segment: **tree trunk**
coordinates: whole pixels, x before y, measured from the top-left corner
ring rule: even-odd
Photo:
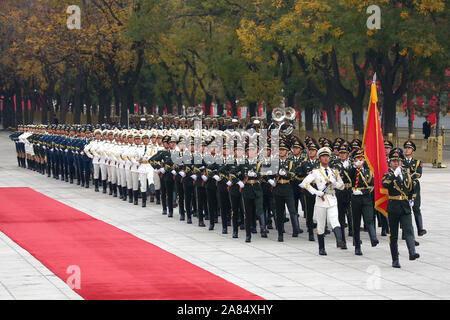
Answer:
[[[257,104],[256,102],[250,102],[248,106],[249,109],[250,117],[252,117],[256,116]]]
[[[406,97],[407,101],[407,105],[408,125],[408,137],[412,135],[410,134],[413,134],[413,121],[412,117],[413,107],[413,84],[411,83],[410,82],[407,88],[407,93]]]
[[[81,118],[81,113],[83,108],[82,101],[82,77],[81,73],[82,72],[78,73],[75,82],[74,99],[73,106],[73,110],[72,110],[74,118],[73,117],[75,125],[76,124],[80,124]]]
[[[305,130],[308,131],[313,131],[313,127],[314,125],[313,120],[314,108],[310,105],[306,105],[305,108]]]

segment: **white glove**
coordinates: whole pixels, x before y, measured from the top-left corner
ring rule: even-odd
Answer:
[[[191,175],[191,178],[194,180],[198,179],[197,178],[197,176],[195,175]]]
[[[396,177],[400,174],[401,174],[401,167],[397,167],[397,169],[395,169],[394,174]]]
[[[280,169],[279,172],[280,175],[282,176],[286,175],[286,171],[285,173],[284,169]]]
[[[65,150],[66,154],[69,150],[67,149]]]
[[[316,191],[315,194],[316,196],[320,197],[324,196],[324,192],[320,191]]]
[[[343,166],[344,168],[348,168],[350,164],[349,160],[348,159],[343,162]]]
[[[268,181],[271,186],[274,187],[276,186],[276,184],[274,180],[273,179],[269,179]]]
[[[185,177],[186,175],[186,173],[182,171],[179,172],[180,176]]]
[[[159,171],[160,173],[164,174],[165,173],[165,169],[164,168],[160,168]]]
[[[412,199],[413,200],[409,200],[409,204],[411,208],[414,206],[414,200]]]
[[[249,177],[255,177],[256,175],[256,173],[252,171],[249,171],[248,174]]]
[[[240,188],[244,188],[244,183],[241,181],[240,181],[236,184],[238,184]]]
[[[273,172],[270,170],[269,169],[266,173],[266,175],[273,175]]]
[[[360,190],[353,190],[353,195],[363,195],[362,191]]]
[[[82,151],[81,150],[80,155],[84,155],[84,152]]]
[[[213,177],[216,181],[220,181],[221,180],[219,176],[218,175],[214,175]]]
[[[232,186],[232,182],[231,181],[227,181],[226,185],[230,187]]]
[[[355,162],[356,167],[357,166],[361,166],[363,163],[363,161],[361,160],[359,160]]]
[[[174,175],[176,175],[178,173],[174,170],[173,170],[170,172]]]
[[[44,151],[46,148],[46,146],[43,146]]]
[[[208,179],[208,177],[204,175],[201,176],[202,180],[206,182]]]
[[[49,150],[52,152],[55,150],[53,148]]]

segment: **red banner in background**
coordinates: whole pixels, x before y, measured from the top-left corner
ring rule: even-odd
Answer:
[[[210,115],[213,116],[214,116],[214,111],[212,103],[211,102],[210,109]]]
[[[31,111],[31,101],[32,100],[28,99],[28,111]]]
[[[431,127],[434,127],[436,124],[436,112],[432,113],[429,113],[428,115],[429,121],[431,125]]]
[[[232,112],[231,111],[231,106],[230,102],[227,102],[227,116],[230,117],[231,117]]]
[[[16,111],[16,95],[13,96],[14,108],[15,113]]]
[[[203,116],[204,115],[206,114],[205,105],[204,103],[201,103],[202,108],[203,112]]]
[[[258,116],[261,117],[262,117],[263,112],[262,105],[259,105],[258,108]]]
[[[136,110],[136,114],[139,114],[139,107],[138,103],[135,104]]]
[[[327,114],[326,110],[323,110],[322,112],[323,120],[325,123],[327,118]]]

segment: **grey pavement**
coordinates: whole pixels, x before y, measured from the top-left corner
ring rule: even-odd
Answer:
[[[231,239],[231,233],[222,236],[220,222],[213,231],[198,227],[196,217],[192,226],[180,221],[176,210],[173,218],[161,215],[161,207],[151,204],[145,209],[106,195],[56,180],[22,168],[17,167],[14,145],[9,139],[7,132],[0,132],[0,187],[28,187],[132,234],[267,299],[450,299],[450,174],[450,169],[432,169],[430,165],[425,165],[422,181],[422,209],[424,224],[429,234],[417,239],[421,243],[417,250],[421,256],[417,261],[409,261],[405,242],[399,244],[401,269],[392,268],[387,237],[379,236],[380,244],[372,249],[367,233],[362,234],[364,256],[354,256],[350,238],[348,251],[336,248],[334,236],[326,236],[327,256],[318,256],[318,242],[309,242],[304,232],[297,238],[291,238],[291,226],[287,224],[285,242],[278,243],[275,230],[271,230],[268,239],[262,239],[258,234],[252,236],[252,243],[244,243],[244,233],[240,230],[239,239]],[[0,231],[0,299],[81,299],[64,281],[56,276],[37,260]],[[300,218],[301,228],[306,229],[305,220]]]

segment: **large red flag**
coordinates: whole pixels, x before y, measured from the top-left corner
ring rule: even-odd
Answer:
[[[387,216],[388,190],[382,186],[382,179],[384,174],[388,172],[388,167],[386,159],[386,155],[384,146],[384,142],[379,115],[377,104],[378,101],[376,87],[376,77],[375,75],[371,88],[371,92],[370,101],[366,124],[364,133],[363,144],[365,158],[370,168],[374,175],[375,207],[375,209]]]

